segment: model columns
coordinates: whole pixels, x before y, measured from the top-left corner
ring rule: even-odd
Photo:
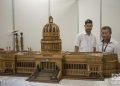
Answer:
[[[21,31],[20,36],[21,34],[20,41],[21,47],[21,51],[22,53],[24,49],[23,38],[23,33]]]
[[[19,42],[18,37],[18,33],[15,34],[16,38],[16,51],[19,52]]]
[[[21,52],[25,51],[24,50],[23,37],[23,33],[21,31],[20,36],[20,40],[19,42],[19,37],[18,33],[15,33],[15,45],[16,43],[15,48],[18,53],[19,52],[21,48]]]

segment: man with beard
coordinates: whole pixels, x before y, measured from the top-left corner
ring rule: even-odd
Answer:
[[[92,20],[88,19],[85,21],[85,23],[84,28],[85,26],[85,32],[83,33],[79,33],[76,38],[75,43],[75,52],[95,52],[96,50],[96,40],[95,36],[91,33],[93,25],[93,24]]]

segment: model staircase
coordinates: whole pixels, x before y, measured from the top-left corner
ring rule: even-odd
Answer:
[[[26,80],[30,81],[34,81],[45,82],[58,82],[57,76],[59,71],[57,70],[43,70],[39,71],[37,70]]]

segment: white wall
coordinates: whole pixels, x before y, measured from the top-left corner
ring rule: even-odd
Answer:
[[[89,0],[79,0],[79,31],[80,33],[84,31],[84,24],[86,23],[84,23],[86,19],[91,19],[93,22],[93,26],[92,33],[97,37],[97,41],[101,40],[100,39],[100,0],[91,0],[93,1]]]
[[[19,31],[19,32],[23,32],[24,34],[25,49],[29,48],[27,47],[32,47],[33,50],[40,50],[40,41],[42,37],[42,31],[43,27],[47,22],[48,24],[48,0],[14,0],[15,6],[15,29]],[[73,51],[74,47],[74,39],[77,32],[77,4],[76,6],[77,2],[76,0],[51,0],[51,13],[54,19],[54,22],[60,27],[61,35],[63,50],[64,51]],[[7,16],[11,19],[11,8],[11,4],[7,5],[6,3],[6,5],[2,5],[0,9],[3,10],[6,8],[6,12],[7,10],[10,16]],[[9,40],[5,38],[5,42],[1,42],[0,47],[6,47],[6,40],[9,41]],[[6,27],[5,28],[6,30],[2,29],[2,32],[0,32],[1,33],[6,33],[6,31],[10,28]],[[2,20],[0,20],[0,22],[3,22],[3,20],[8,21],[8,18],[3,16],[0,16],[5,18]],[[12,32],[12,28],[11,31],[8,33],[3,35],[5,36],[9,34]],[[0,0],[0,2],[7,3],[7,0],[6,1],[2,0],[2,1]],[[11,20],[10,21],[8,24],[12,25],[12,20]],[[10,36],[9,39],[12,39],[12,36]],[[6,14],[4,15],[8,14],[4,12],[3,15]],[[0,38],[2,40],[3,40],[1,36]],[[11,3],[11,0],[8,2]],[[6,26],[5,24],[2,26]],[[1,10],[0,13],[2,12]],[[10,10],[10,14],[9,12]],[[2,28],[1,26],[0,28]],[[10,7],[7,7],[8,6]],[[7,9],[8,8],[10,9]]]
[[[40,41],[42,37],[42,31],[43,27],[48,21],[48,0],[14,0],[15,2],[15,18],[16,26],[16,30],[19,30],[19,32],[23,32],[24,34],[24,45],[26,50],[29,46],[30,47],[34,50],[38,50],[39,52],[40,48]]]
[[[97,39],[97,41],[99,41],[100,35],[100,0],[51,0],[51,13],[54,19],[54,21],[60,28],[62,43],[63,51],[73,51],[74,49],[74,43],[75,37],[78,32],[78,25],[79,27],[79,32],[85,31],[84,30],[84,21],[89,18],[93,20],[93,24],[94,24],[92,32],[96,37]],[[20,31],[19,32],[24,32],[25,49],[27,49],[27,47],[32,47],[34,51],[35,50],[40,50],[40,41],[42,37],[42,31],[43,27],[48,21],[48,0],[14,0],[15,2],[15,29]],[[0,48],[4,48],[7,46],[12,46],[12,33],[11,35],[12,29],[12,7],[11,2],[13,0],[0,0],[0,44]],[[120,25],[119,23],[120,17],[119,18],[120,13],[120,9],[119,11],[120,5],[119,6],[120,0],[101,0],[103,1],[102,8],[102,25],[108,25],[112,27],[113,28],[113,32],[112,36],[118,41],[120,41],[119,37],[120,35],[119,29]],[[79,8],[78,10],[78,6],[79,3]],[[78,15],[79,12],[79,17]],[[78,21],[79,19],[79,23]],[[4,36],[4,40],[3,38]]]
[[[11,17],[12,17],[11,0],[0,0],[0,48],[6,48],[6,46],[12,46],[12,41],[11,36],[12,38],[12,32],[11,34],[12,30],[12,21],[11,23],[12,19]]]
[[[103,0],[103,4],[102,9],[103,10],[102,15],[102,24],[103,26],[106,25],[110,26],[112,29],[112,38],[113,38],[118,41],[120,42],[120,0]]]

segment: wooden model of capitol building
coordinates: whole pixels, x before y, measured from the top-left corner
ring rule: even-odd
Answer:
[[[41,53],[44,54],[48,53],[51,54],[60,54],[61,52],[61,44],[60,33],[59,28],[54,22],[53,24],[53,19],[51,15],[49,18],[49,23],[44,26],[43,31],[43,39],[41,41]]]
[[[73,52],[62,52],[62,48],[60,36],[60,31],[58,26],[54,23],[53,24],[53,19],[50,15],[49,19],[49,23],[44,26],[43,31],[43,39],[41,39],[41,53],[39,54],[34,53],[36,52],[28,52],[26,53],[22,52],[22,54],[16,54],[19,52],[1,52],[0,50],[0,74],[3,75],[9,74],[12,75],[25,75],[23,74],[29,75],[29,78],[26,80],[33,81],[54,82],[57,82],[63,78],[68,78],[79,79],[83,78],[92,79],[103,79],[107,77],[111,77],[112,73],[113,74],[119,73],[118,62],[118,56],[115,54],[111,53],[89,52],[90,53],[84,52],[77,52],[79,53]]]

